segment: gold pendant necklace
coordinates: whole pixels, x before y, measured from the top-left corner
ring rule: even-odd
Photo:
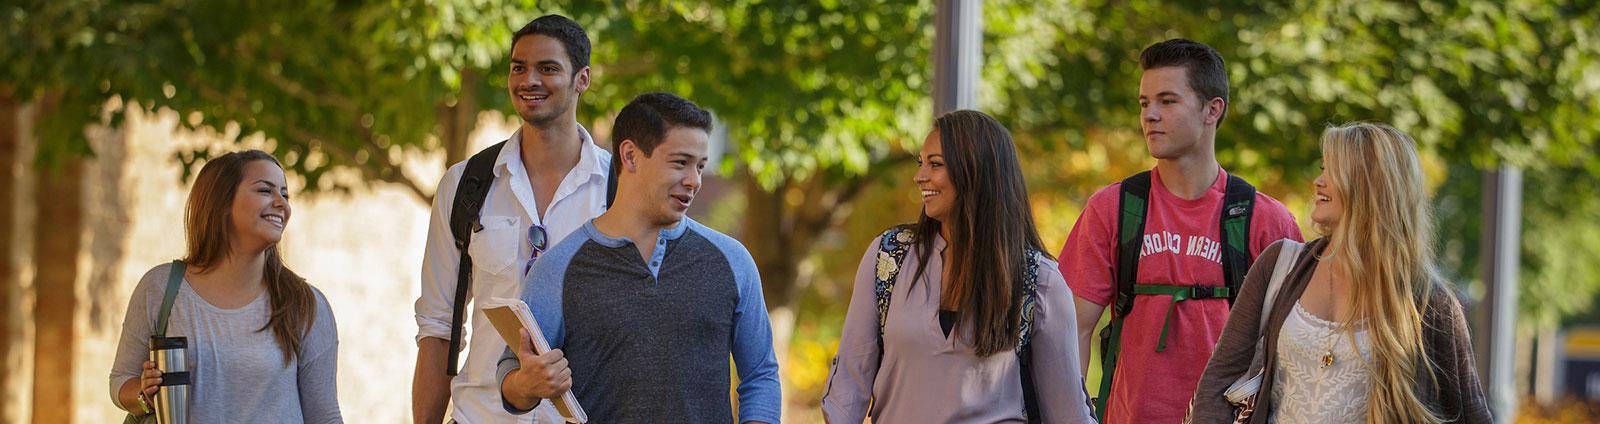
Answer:
[[[1321,368],[1325,369],[1333,365],[1337,359],[1335,355],[1334,350],[1337,345],[1340,325],[1335,322],[1335,328],[1332,333],[1331,337],[1332,339],[1327,350],[1321,359]],[[1333,279],[1331,275],[1326,278],[1328,290],[1328,299],[1330,308],[1336,321],[1338,317],[1337,306],[1333,292]],[[1318,256],[1319,261],[1324,258]]]
[[[1328,348],[1325,353],[1321,358],[1321,368],[1325,369],[1333,365],[1337,359],[1334,351],[1337,345],[1339,337],[1339,331],[1337,325],[1331,335],[1332,340],[1331,341]]]

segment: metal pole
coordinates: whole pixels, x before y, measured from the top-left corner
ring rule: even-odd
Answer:
[[[982,34],[982,0],[938,0],[935,16],[935,35],[933,57],[935,71],[933,93],[935,115],[958,109],[970,109],[976,106],[981,58]]]
[[[1518,256],[1520,252],[1520,214],[1522,191],[1522,173],[1520,169],[1506,165],[1484,174],[1484,225],[1481,243],[1483,255],[1483,276],[1487,290],[1483,306],[1487,307],[1488,322],[1479,329],[1489,329],[1487,341],[1479,352],[1480,368],[1484,368],[1486,394],[1497,423],[1511,423],[1515,415],[1518,399],[1515,371],[1516,324],[1518,295]]]

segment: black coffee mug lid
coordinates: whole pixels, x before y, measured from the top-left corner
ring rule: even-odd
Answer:
[[[186,337],[169,337],[151,336],[150,350],[185,349],[187,345],[187,341]]]

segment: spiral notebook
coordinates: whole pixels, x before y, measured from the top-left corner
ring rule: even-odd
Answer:
[[[542,354],[551,349],[548,342],[526,304],[519,299],[492,298],[481,301],[484,313],[507,344],[515,348],[520,341],[519,329],[527,329],[532,338],[535,354]],[[587,415],[570,390],[552,401],[560,415],[569,423],[587,423]]]

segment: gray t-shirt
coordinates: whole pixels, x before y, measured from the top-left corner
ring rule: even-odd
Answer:
[[[248,305],[235,309],[218,308],[201,298],[185,280],[180,286],[171,309],[167,337],[187,336],[186,362],[190,373],[188,417],[191,423],[342,423],[337,397],[336,382],[338,338],[333,314],[323,294],[314,288],[317,315],[292,362],[285,363],[282,352],[271,330],[261,330],[269,320],[270,300],[265,291]],[[172,264],[163,264],[152,269],[142,277],[130,300],[110,378],[112,399],[126,381],[138,377],[149,356],[149,337],[153,333]]]

